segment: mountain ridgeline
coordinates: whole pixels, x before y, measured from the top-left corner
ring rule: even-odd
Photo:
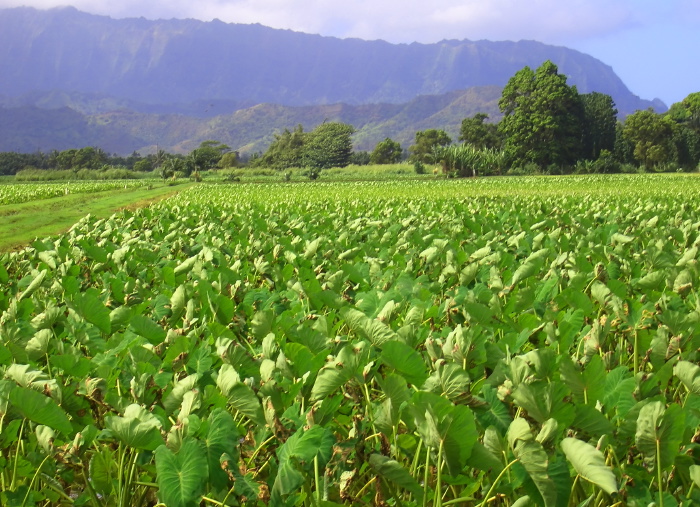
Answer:
[[[32,107],[47,109],[70,108],[82,114],[86,138],[96,138],[121,151],[156,145],[175,148],[180,144],[197,144],[202,133],[202,119],[214,119],[208,130],[234,126],[242,132],[219,137],[239,147],[258,148],[274,131],[300,123],[313,128],[299,117],[319,122],[328,119],[348,120],[347,116],[356,116],[357,139],[362,149],[388,135],[404,140],[420,128],[450,128],[454,121],[485,108],[487,113],[498,114],[491,95],[525,64],[536,69],[545,59],[554,62],[581,94],[596,91],[611,95],[622,115],[650,107],[664,110],[663,102],[643,100],[631,93],[610,67],[592,57],[570,49],[535,42],[445,41],[433,44],[392,44],[382,41],[334,38],[269,28],[259,25],[230,24],[219,21],[122,19],[93,15],[70,8],[43,10],[21,7],[0,10],[0,102],[5,117],[20,114],[8,108]],[[18,146],[43,144],[46,140],[14,133],[13,143]],[[240,124],[247,117],[260,117],[260,104],[275,104],[264,108],[264,125]],[[157,136],[144,132],[148,125],[174,124]],[[173,121],[173,115],[188,116],[188,120]],[[422,112],[406,104],[425,105]],[[455,101],[465,109],[457,112]]]

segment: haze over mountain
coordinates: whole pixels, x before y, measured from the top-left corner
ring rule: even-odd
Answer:
[[[119,19],[85,13],[69,7],[44,10],[23,7],[0,10],[0,103],[7,107],[34,106],[41,109],[71,108],[85,115],[86,134],[91,127],[103,130],[89,137],[109,140],[108,128],[97,115],[125,109],[132,111],[131,120],[141,125],[153,123],[148,114],[169,115],[178,114],[202,118],[232,114],[264,103],[285,106],[325,106],[342,103],[343,107],[379,104],[383,106],[363,109],[369,119],[356,118],[364,125],[373,123],[376,136],[365,134],[368,144],[389,135],[405,138],[407,130],[448,127],[425,121],[439,112],[415,115],[398,129],[390,126],[375,128],[396,113],[389,105],[406,104],[426,96],[467,96],[463,91],[472,87],[503,86],[513,74],[526,65],[535,68],[549,58],[581,93],[596,91],[611,95],[622,115],[650,107],[665,110],[663,102],[643,100],[633,94],[608,66],[592,57],[576,51],[535,42],[445,41],[434,44],[404,44],[325,37],[253,25],[227,24],[219,21]],[[269,132],[260,132],[257,126],[242,126],[234,117],[221,120],[251,133],[256,130],[258,138],[240,139],[240,146],[259,146],[262,138],[271,139],[272,132],[294,125],[290,108],[280,107],[280,117],[268,118]],[[148,139],[138,133],[139,125],[122,125],[113,144],[121,150]],[[453,104],[455,97],[424,102]],[[479,111],[465,104],[464,117]],[[158,143],[174,146],[193,139],[183,137],[179,142]]]

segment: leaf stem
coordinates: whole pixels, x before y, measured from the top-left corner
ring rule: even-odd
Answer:
[[[442,492],[441,490],[442,486],[441,482],[442,478],[441,476],[443,452],[444,446],[444,441],[440,439],[439,451],[438,449],[437,468],[436,486],[435,488],[433,506],[436,507],[440,507],[442,502]]]
[[[511,466],[515,464],[515,463],[520,460],[516,459],[507,464],[507,465],[499,474],[496,479],[492,484],[489,490],[485,496],[480,506],[481,507],[485,507],[489,500],[496,486],[505,473],[509,470]]]
[[[423,507],[427,507],[428,497],[428,491],[430,460],[430,447],[426,445],[426,458],[424,474],[424,490],[423,503]]]
[[[656,446],[657,476],[659,495],[659,507],[664,507],[663,490],[663,485],[662,481],[663,475],[661,465],[661,455],[660,442],[659,438],[656,438]]]
[[[30,493],[38,476],[39,475],[44,464],[49,458],[51,454],[47,454],[47,455],[41,463],[34,474],[31,481],[28,487],[27,492],[24,497],[23,501],[21,505],[24,507],[25,506]]]

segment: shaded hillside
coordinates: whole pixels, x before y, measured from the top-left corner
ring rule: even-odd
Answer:
[[[391,44],[386,42],[334,38],[273,29],[258,25],[227,24],[220,21],[120,19],[91,15],[69,7],[41,11],[30,8],[0,9],[0,94],[15,98],[33,91],[96,94],[114,102],[142,112],[178,112],[193,115],[192,108],[223,107],[222,112],[252,104],[269,103],[288,105],[403,103],[422,95],[438,95],[475,86],[502,85],[518,70],[527,65],[536,68],[546,59],[553,61],[582,94],[595,90],[612,96],[622,114],[657,105],[634,96],[609,66],[590,56],[570,49],[533,42],[445,41],[433,44]],[[159,110],[145,111],[148,106],[159,106]],[[54,94],[53,105],[61,105]]]
[[[262,104],[229,114],[206,118],[167,114],[151,114],[122,110],[92,115],[84,115],[68,108],[45,110],[34,107],[0,108],[0,151],[45,151],[93,145],[101,147],[111,153],[128,154],[136,150],[144,154],[160,148],[170,152],[188,152],[207,139],[218,140],[243,153],[264,151],[277,133],[300,124],[308,131],[324,121],[339,121],[353,125],[358,130],[354,136],[355,150],[372,150],[378,142],[387,137],[399,141],[405,149],[413,142],[416,131],[431,128],[446,129],[456,141],[462,119],[478,112],[486,112],[496,120],[499,116],[497,104],[501,91],[500,87],[490,86],[469,89],[436,96],[421,96],[405,104],[348,105],[344,104],[293,107],[268,104]]]

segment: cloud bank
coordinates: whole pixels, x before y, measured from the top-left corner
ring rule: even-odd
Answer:
[[[554,44],[567,44],[632,29],[663,19],[675,18],[680,23],[696,22],[700,17],[700,6],[695,0],[620,0],[613,2],[606,0],[488,0],[435,0],[428,2],[421,0],[347,0],[343,2],[328,0],[306,0],[302,6],[298,0],[202,0],[195,2],[180,0],[125,0],[117,2],[110,0],[73,0],[72,5],[81,10],[116,17],[174,18],[219,19],[226,22],[259,23],[269,26],[325,35],[386,40],[390,42],[434,42],[444,39],[472,39],[509,40],[532,39]],[[65,4],[65,0],[0,0],[0,7],[30,5],[39,8],[50,8]]]

